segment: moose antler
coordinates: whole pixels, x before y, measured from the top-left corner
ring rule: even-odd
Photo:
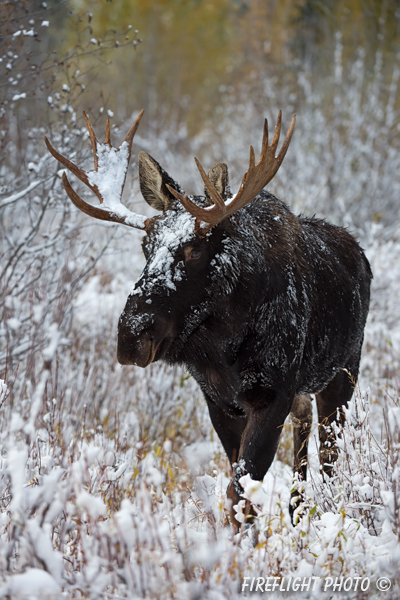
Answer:
[[[48,149],[53,156],[96,194],[102,206],[98,207],[94,206],[80,198],[72,188],[65,172],[62,176],[63,185],[71,201],[82,211],[88,215],[98,219],[120,223],[136,228],[146,230],[150,219],[132,212],[120,202],[124,188],[128,166],[130,159],[133,139],[145,110],[142,110],[129,130],[123,142],[119,148],[115,148],[111,145],[110,128],[109,120],[107,118],[105,142],[101,143],[97,140],[92,126],[88,117],[84,111],[83,114],[89,134],[94,156],[94,171],[86,172],[55,150],[45,136],[45,142]]]
[[[272,143],[268,146],[268,122],[265,118],[264,125],[262,147],[259,162],[255,164],[254,148],[250,145],[250,158],[248,171],[244,175],[238,193],[225,203],[222,197],[211,182],[197,158],[195,160],[206,189],[214,203],[211,207],[203,208],[192,202],[189,197],[183,195],[168,185],[169,190],[182,204],[186,210],[196,218],[198,223],[203,222],[209,225],[202,231],[208,231],[213,227],[251,202],[275,175],[279,168],[285,156],[293,134],[295,123],[295,116],[293,116],[286,136],[278,155],[275,157],[276,150],[279,142],[281,127],[281,110],[279,112]]]

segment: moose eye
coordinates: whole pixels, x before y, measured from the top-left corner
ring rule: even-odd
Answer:
[[[202,248],[196,248],[192,246],[188,246],[183,249],[185,262],[187,263],[192,261],[196,261],[200,259],[202,257],[203,253],[201,249]]]

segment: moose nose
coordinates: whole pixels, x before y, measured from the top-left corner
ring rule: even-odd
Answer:
[[[141,367],[145,367],[153,361],[158,344],[154,342],[154,317],[147,312],[142,311],[136,300],[133,304],[132,299],[128,299],[127,305],[119,318],[118,330],[117,357],[120,364],[125,365],[136,365]]]
[[[151,363],[163,357],[169,345],[172,326],[170,321],[161,316],[148,313],[135,298],[135,303],[129,298],[126,306],[120,317],[118,327],[117,359],[121,365],[136,365],[141,367],[145,367]]]
[[[117,357],[118,361],[121,365],[136,365],[144,368],[154,360],[157,346],[152,338],[144,332],[140,336],[128,335],[120,331],[118,335]]]

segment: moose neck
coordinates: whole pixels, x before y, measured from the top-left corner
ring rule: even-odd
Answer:
[[[218,227],[224,233],[216,236],[216,249],[211,263],[207,294],[203,302],[188,314],[179,334],[172,342],[164,358],[167,362],[184,364],[199,383],[204,392],[210,396],[221,395],[222,387],[231,398],[241,389],[239,382],[241,369],[249,369],[249,361],[240,350],[256,344],[259,333],[254,326],[268,305],[287,293],[289,282],[289,273],[293,271],[300,252],[298,246],[302,229],[297,219],[284,204],[267,192],[263,192],[258,199]]]

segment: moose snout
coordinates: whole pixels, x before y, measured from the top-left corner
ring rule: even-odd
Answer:
[[[118,362],[122,365],[136,365],[144,368],[154,360],[155,355],[157,348],[155,341],[149,334],[142,334],[139,336],[127,335],[119,332],[118,336],[117,355]]]
[[[119,363],[123,365],[136,365],[144,368],[156,360],[162,357],[162,350],[165,345],[163,343],[168,335],[169,328],[167,323],[159,319],[155,320],[148,315],[141,315],[137,313],[133,315],[124,311],[120,317],[118,329],[117,358]]]

